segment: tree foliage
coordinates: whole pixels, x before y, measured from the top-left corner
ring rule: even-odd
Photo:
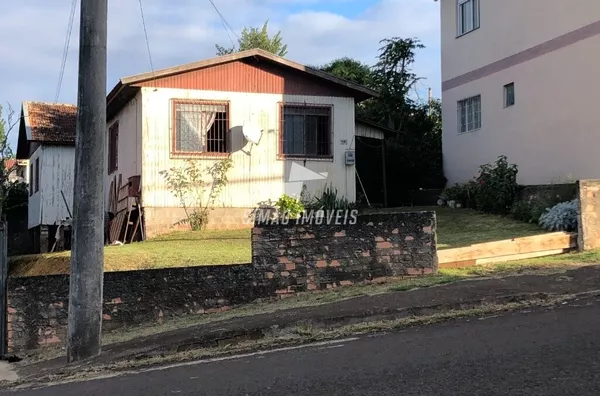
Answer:
[[[16,205],[15,200],[27,202],[27,195],[22,193],[24,184],[19,182],[11,182],[9,179],[10,174],[16,170],[16,164],[7,167],[7,160],[14,158],[13,152],[8,141],[10,134],[15,127],[19,125],[20,117],[16,117],[16,112],[9,106],[6,116],[6,120],[2,117],[3,113],[3,109],[0,105],[0,219],[3,219],[3,210]]]
[[[394,175],[394,183],[388,183],[389,195],[396,197],[401,195],[407,190],[423,188],[442,188],[444,184],[441,138],[441,101],[433,100],[429,103],[416,101],[411,98],[411,93],[421,79],[413,70],[416,52],[425,47],[417,38],[394,38],[381,40],[377,62],[371,67],[347,57],[334,60],[318,69],[359,84],[367,86],[379,92],[381,96],[359,103],[356,108],[357,116],[397,132],[386,138],[387,175]]]
[[[216,44],[217,54],[219,56],[230,54],[237,52],[258,48],[272,53],[279,56],[284,57],[287,53],[287,45],[283,43],[281,32],[278,32],[271,38],[268,33],[268,19],[260,29],[255,27],[249,28],[245,26],[241,33],[241,36],[238,40],[238,44],[237,48],[235,47],[226,48]]]
[[[313,67],[313,68],[333,75],[340,78],[365,86],[371,86],[372,82],[372,72],[370,66],[361,62],[348,57],[343,57],[334,60],[327,64],[322,66]]]

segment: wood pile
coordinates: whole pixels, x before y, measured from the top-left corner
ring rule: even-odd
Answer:
[[[109,235],[109,244],[113,244],[116,242],[128,243],[145,240],[145,232],[143,210],[141,205],[140,180],[140,176],[131,176],[124,184],[121,173],[113,178],[110,185],[109,210],[114,216],[110,224]]]

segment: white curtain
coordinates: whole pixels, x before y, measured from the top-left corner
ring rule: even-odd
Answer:
[[[195,152],[206,151],[207,139],[207,134],[215,122],[216,116],[222,106],[201,105],[193,104],[178,104],[177,109],[177,150],[185,152]]]

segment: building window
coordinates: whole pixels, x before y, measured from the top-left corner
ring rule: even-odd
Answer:
[[[34,173],[33,175],[34,170],[32,165],[30,163],[29,166],[29,196],[31,196],[33,195],[33,191],[34,185],[33,187],[34,177]]]
[[[36,158],[35,165],[35,191],[36,193],[39,191],[40,179],[40,175],[39,158]]]
[[[460,36],[470,32],[480,27],[480,0],[458,0],[457,20],[458,18],[458,36]]]
[[[281,117],[280,156],[285,157],[293,157],[332,158],[332,153],[331,145],[332,139],[332,110],[331,106],[316,106],[284,104],[281,107]]]
[[[119,125],[118,121],[113,123],[109,129],[108,154],[108,174],[115,172],[118,168],[118,143],[119,129]]]
[[[462,100],[458,102],[458,129],[460,133],[470,132],[481,128],[481,96],[479,95]]]
[[[504,107],[510,107],[514,105],[515,103],[515,90],[514,83],[511,83],[504,86]]]
[[[172,150],[173,154],[186,155],[223,155],[229,153],[229,103],[186,100],[173,100],[173,119]]]

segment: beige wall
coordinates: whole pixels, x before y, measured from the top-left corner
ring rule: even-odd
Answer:
[[[560,181],[568,176],[577,179],[598,178],[600,173],[600,157],[597,153],[597,145],[600,128],[600,113],[596,98],[600,82],[599,54],[600,34],[473,81],[444,91],[442,97],[444,130],[443,135],[444,167],[449,183],[464,182],[477,174],[479,165],[492,162],[500,155],[507,155],[509,162],[519,165],[519,182],[523,184],[543,184]],[[442,66],[443,82],[594,22],[600,19],[600,0],[574,0],[567,2],[556,0],[505,0],[501,1],[481,0],[481,28],[456,39],[456,0],[442,0]],[[476,131],[459,134],[457,123],[457,101],[481,94],[482,128]],[[515,83],[515,106],[504,108],[503,85]]]
[[[456,20],[457,0],[441,0],[442,82],[529,48],[581,27],[588,25],[600,19],[600,0],[481,0],[480,28],[456,39],[457,27]]]
[[[142,198],[144,207],[175,207],[179,205],[172,192],[168,190],[160,171],[183,165],[184,159],[170,159],[171,99],[230,100],[230,122],[233,152],[232,157],[234,164],[228,176],[229,181],[218,200],[217,207],[253,208],[260,202],[270,199],[277,200],[284,192],[284,186],[292,161],[277,160],[279,124],[279,102],[333,104],[334,161],[307,160],[306,165],[301,161],[297,162],[318,173],[327,172],[327,179],[307,183],[309,192],[316,193],[329,183],[350,200],[355,201],[355,182],[354,167],[344,165],[344,150],[350,147],[354,133],[354,100],[350,98],[302,96],[190,90],[142,88],[143,115],[142,130],[143,155],[142,160]],[[252,146],[244,140],[240,127],[246,122],[256,122],[264,129],[260,144]],[[210,159],[198,159],[208,166],[215,161]]]
[[[122,182],[124,185],[129,177],[141,174],[141,160],[142,156],[141,143],[141,127],[142,112],[141,93],[138,93],[114,118],[107,123],[107,131],[105,139],[106,151],[105,150],[104,170],[107,175],[108,163],[108,143],[109,135],[108,130],[115,122],[119,121],[118,150],[118,168],[115,172],[108,174],[105,180],[105,192],[106,196],[105,205],[108,209],[110,189],[110,185],[117,174],[117,184],[118,182],[118,175],[122,174]]]

